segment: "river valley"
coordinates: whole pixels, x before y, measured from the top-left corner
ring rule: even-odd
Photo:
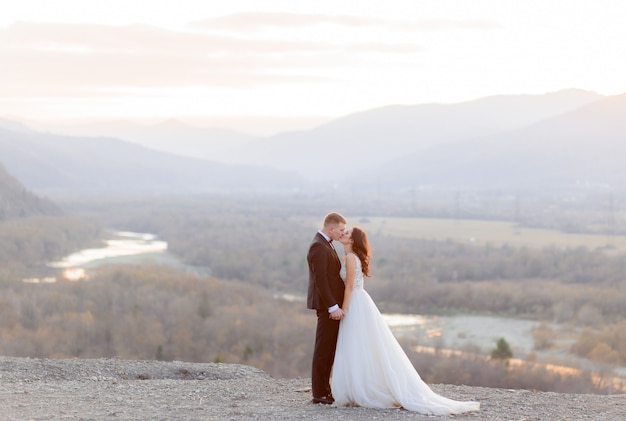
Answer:
[[[536,351],[533,332],[541,323],[535,320],[517,319],[488,315],[474,315],[462,314],[445,316],[410,314],[383,314],[385,320],[398,338],[407,337],[417,341],[422,350],[446,350],[456,352],[466,352],[486,356],[494,349],[499,338],[504,338],[510,345],[515,358],[524,360],[530,358],[541,362],[596,371],[611,372],[616,375],[626,376],[626,367],[611,367],[577,357],[569,353],[569,349],[576,339],[578,331],[554,323],[542,325],[553,330],[555,337],[550,348]],[[48,266],[66,271],[77,271],[87,278],[88,270],[104,263],[140,263],[169,265],[197,272],[197,268],[188,268],[167,251],[167,242],[159,239],[154,234],[119,231],[113,231],[111,237],[102,248],[86,249],[72,254],[57,262],[52,262]],[[300,301],[304,298],[291,295],[285,295],[280,298],[296,301]],[[208,269],[204,268],[202,273],[207,275]]]

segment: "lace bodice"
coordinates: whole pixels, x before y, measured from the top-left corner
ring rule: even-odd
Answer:
[[[346,282],[346,259],[355,259],[356,263],[354,289],[364,289],[364,276],[362,270],[362,265],[360,260],[356,254],[352,253],[348,253],[342,263],[340,274],[341,278]]]

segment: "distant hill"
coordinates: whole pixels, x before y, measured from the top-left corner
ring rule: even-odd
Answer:
[[[13,131],[0,128],[0,160],[13,175],[32,190],[49,194],[107,194],[111,195],[140,194],[182,194],[216,192],[220,193],[243,192],[261,192],[301,187],[301,179],[295,174],[258,166],[232,165],[179,156],[153,150],[128,142],[116,139],[65,136],[31,131]]]
[[[361,179],[366,182],[393,183],[403,180],[405,184],[434,186],[534,188],[544,186],[574,186],[597,185],[625,187],[626,171],[624,160],[626,153],[626,94],[605,98],[574,110],[522,128],[485,136],[437,145],[417,153],[410,154],[373,170]]]
[[[229,162],[226,158],[231,155],[231,150],[255,140],[256,137],[238,132],[234,130],[218,128],[202,128],[189,125],[174,119],[154,124],[140,124],[125,120],[111,121],[78,125],[53,127],[50,131],[60,134],[83,137],[105,137],[119,139],[142,145],[147,148],[178,155],[221,162]]]
[[[459,141],[521,128],[532,124],[573,110],[604,98],[598,94],[579,90],[566,90],[544,95],[514,95],[494,96],[457,104],[431,104],[400,106],[390,106],[346,116],[308,131],[282,133],[265,139],[260,139],[233,149],[228,162],[255,163],[297,172],[310,180],[332,180],[354,176],[408,155],[450,142]]]
[[[0,163],[0,222],[5,220],[23,217],[49,215],[58,215],[62,213],[60,209],[54,203],[47,199],[38,196],[29,191],[17,180],[8,173],[4,167]]]
[[[31,129],[25,125],[21,123],[12,121],[10,120],[0,118],[0,129],[5,129],[13,131],[22,132],[26,132],[31,131]]]

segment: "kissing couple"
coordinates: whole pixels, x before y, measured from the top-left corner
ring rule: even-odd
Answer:
[[[364,278],[370,276],[371,251],[366,232],[360,227],[347,228],[347,219],[336,211],[325,215],[322,229],[317,232],[310,246],[307,257],[309,276],[307,307],[316,311],[317,323],[311,375],[313,403],[343,406],[357,406],[373,408],[400,408],[428,415],[449,415],[480,410],[480,402],[451,400],[435,393],[420,377],[387,325],[374,302],[364,288]],[[339,241],[343,246],[345,257],[340,259],[333,246],[332,241]]]

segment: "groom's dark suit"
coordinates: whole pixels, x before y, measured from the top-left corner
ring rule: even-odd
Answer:
[[[312,394],[314,398],[320,398],[326,396],[331,396],[330,383],[330,376],[334,359],[339,327],[339,321],[330,319],[328,309],[336,304],[341,306],[343,301],[345,286],[340,276],[341,263],[337,254],[328,241],[318,232],[311,243],[307,257],[309,269],[309,282],[307,302],[307,307],[317,311],[317,323],[316,338],[312,366]]]

